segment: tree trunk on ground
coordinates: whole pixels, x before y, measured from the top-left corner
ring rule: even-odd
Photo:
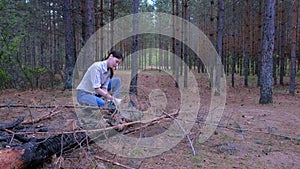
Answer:
[[[30,142],[16,147],[0,150],[0,160],[1,158],[0,168],[33,168],[38,165],[42,163],[45,159],[50,157],[55,154],[60,154],[60,153],[77,145],[83,140],[87,138],[84,133],[77,133],[75,134],[69,134],[59,135],[52,137],[40,142]]]
[[[10,136],[9,140],[12,141],[11,138],[16,139],[23,143],[22,145],[15,146],[11,148],[0,149],[0,168],[8,168],[6,169],[12,168],[16,169],[25,168],[35,168],[39,165],[43,163],[44,160],[50,157],[55,154],[60,154],[64,151],[74,147],[79,144],[83,142],[84,139],[88,139],[85,133],[79,132],[78,133],[74,132],[69,134],[62,134],[54,136],[49,137],[44,139],[40,139],[27,137],[17,134]],[[16,121],[9,123],[0,123],[0,129],[1,137],[5,136],[4,132],[5,133],[7,129],[16,133],[20,133],[20,131],[14,129],[18,126],[24,121],[24,117],[19,117]],[[87,140],[88,143],[91,140]]]
[[[272,81],[272,71],[273,65],[272,61],[273,55],[274,45],[275,25],[274,27],[275,9],[275,0],[265,0],[265,8],[263,32],[262,56],[262,76],[261,80],[260,96],[259,103],[262,104],[266,104],[271,103],[273,102]]]

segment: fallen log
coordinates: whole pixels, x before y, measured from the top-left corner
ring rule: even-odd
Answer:
[[[20,117],[13,122],[7,123],[0,123],[0,133],[4,134],[3,141],[7,140],[7,138],[20,140],[24,144],[16,146],[7,146],[7,148],[0,150],[0,168],[10,169],[31,168],[38,165],[42,163],[44,159],[48,158],[55,154],[60,154],[64,151],[74,147],[80,144],[85,140],[90,141],[84,132],[78,132],[74,131],[73,133],[64,134],[60,134],[46,138],[47,139],[40,138],[38,139],[34,138],[30,138],[24,137],[20,130],[25,129],[26,131],[26,127],[22,126],[18,126],[24,119],[24,117]]]
[[[73,134],[63,134],[52,137],[45,140],[41,142],[29,142],[19,146],[0,150],[0,168],[13,169],[32,168],[42,163],[45,159],[50,157],[55,154],[59,154],[66,150],[74,147],[77,145],[81,144],[84,140],[88,139],[85,133],[75,133]]]
[[[22,117],[21,115],[16,121],[9,123],[0,123],[0,130],[3,129],[9,129],[14,127],[20,124],[24,119],[23,115]]]

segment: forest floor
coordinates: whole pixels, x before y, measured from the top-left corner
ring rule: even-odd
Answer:
[[[188,133],[192,146],[187,138],[183,138],[175,145],[160,154],[143,158],[135,158],[142,152],[137,151],[129,157],[124,157],[103,148],[95,143],[64,152],[60,158],[54,156],[50,158],[43,164],[43,168],[121,168],[125,167],[132,168],[273,168],[300,168],[300,80],[298,76],[295,97],[288,94],[288,83],[284,86],[276,85],[273,90],[273,104],[259,105],[259,90],[256,86],[255,78],[250,77],[249,87],[243,87],[243,77],[236,76],[236,86],[232,88],[229,80],[227,84],[226,101],[224,112],[216,130],[205,142],[199,144],[198,139],[209,109],[211,99],[207,76],[199,75],[197,79],[199,86],[199,95],[192,95],[188,97],[200,97],[201,106],[194,124]],[[44,126],[55,131],[69,131],[78,125],[75,109],[60,107],[62,105],[73,105],[72,91],[56,89],[30,90],[23,90],[7,89],[0,92],[0,104],[48,105],[53,105],[58,107],[44,109],[36,108],[4,107],[0,109],[0,115],[1,123],[13,121],[20,116],[25,116],[25,120],[37,119],[50,113],[56,113],[49,119],[43,120],[33,125]],[[138,79],[138,108],[145,112],[149,109],[151,100],[149,95],[155,91],[164,91],[163,99],[157,94],[157,100],[162,101],[162,109],[156,109],[171,113],[180,108],[180,91],[175,86],[174,80],[168,75],[160,72],[150,71],[140,72]],[[156,123],[148,126],[130,135],[140,139],[157,135],[167,130],[171,123],[175,123],[173,119],[163,119]],[[123,85],[121,95],[127,95],[130,82],[130,72],[117,72],[117,76],[121,76]],[[197,154],[193,155],[192,147]]]

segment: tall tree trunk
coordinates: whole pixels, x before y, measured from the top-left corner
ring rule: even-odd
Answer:
[[[95,12],[95,31],[98,31],[100,27],[100,2],[99,0],[95,0],[94,6]],[[100,54],[100,47],[99,49],[100,43],[101,35],[97,34],[95,40],[96,38],[96,46],[97,46],[95,50],[96,50],[96,56],[95,60],[100,60],[100,58],[102,54]]]
[[[132,62],[131,77],[129,93],[130,93],[130,106],[131,106],[135,107],[137,103],[137,89],[138,71],[138,52],[137,54],[138,48],[138,22],[139,22],[137,14],[138,14],[138,12],[139,0],[133,0],[133,18],[132,22],[133,26],[132,48]]]
[[[164,48],[163,45],[164,45],[163,38],[161,34],[159,34],[158,37],[158,42],[159,48],[158,46],[159,51],[158,49],[157,61],[158,65],[157,65],[159,70],[161,70],[163,67],[163,53],[162,49]],[[162,29],[161,26],[161,22],[163,21],[158,21],[158,27],[160,33]]]
[[[252,76],[255,76],[256,74],[256,56],[255,58],[256,54],[256,20],[257,20],[254,16],[253,19],[251,21],[252,25],[251,23],[251,29],[255,31],[251,31],[251,57],[252,55],[251,60],[251,65],[250,69]]]
[[[245,26],[245,33],[244,50],[244,84],[247,88],[248,87],[248,83],[249,67],[249,61],[250,39],[250,4],[249,0],[246,0],[245,9],[245,20],[244,18]]]
[[[175,75],[176,83],[176,87],[180,87],[178,86],[179,84],[179,71],[180,69],[179,67],[180,63],[179,65],[180,60],[179,58],[181,54],[181,49],[180,44],[178,40],[175,40]],[[178,0],[175,0],[175,16],[179,17],[179,4]],[[175,22],[174,28],[175,26],[175,32],[176,34],[180,34],[180,32],[179,27],[178,29],[180,23]],[[174,19],[177,20],[179,19]]]
[[[113,40],[114,42],[114,24],[113,19],[114,21],[114,14],[115,16],[114,11],[114,0],[110,0],[110,46],[113,50],[114,49],[113,42],[114,44]]]
[[[49,21],[48,20],[49,28],[48,42],[49,46],[49,66],[52,73],[54,69],[54,55],[53,48],[54,50],[53,41],[53,27],[54,25],[52,23],[53,15],[52,17],[53,10],[51,6],[51,3],[49,3],[48,6],[48,13],[49,19],[48,17]]]
[[[223,63],[226,76],[230,75],[229,74],[228,67],[228,60],[230,51],[229,42],[229,36],[225,35],[224,42],[225,40],[224,45],[224,50]]]
[[[294,0],[293,3],[293,8],[292,21],[292,25],[291,42],[291,53],[290,76],[290,81],[289,92],[291,95],[295,95],[295,86],[296,68],[296,43],[297,38],[298,18],[298,12],[299,0]]]
[[[261,77],[262,69],[262,55],[263,57],[262,53],[261,48],[262,43],[263,43],[261,38],[262,36],[261,32],[263,32],[262,27],[263,17],[263,13],[262,15],[264,4],[263,6],[263,1],[259,1],[259,6],[258,23],[257,38],[258,36],[257,45],[257,69],[256,67],[257,71],[257,86],[260,87],[261,85],[261,81],[262,75]]]
[[[236,46],[236,30],[237,29],[233,28],[232,33],[232,37],[233,41],[232,44],[232,55],[231,76],[232,87],[235,87],[235,77],[234,77],[236,69],[236,56],[237,54],[235,46]],[[233,7],[232,16],[233,14],[232,20],[234,26],[235,24],[235,20],[236,10],[235,6],[236,8],[236,0],[234,0],[233,3]]]
[[[75,41],[76,47],[75,45],[76,53],[76,57],[83,45],[82,41],[83,37],[83,33],[82,28],[83,28],[83,24],[75,24],[77,23],[81,23],[82,21],[83,11],[82,6],[82,2],[78,0],[77,1],[73,1],[71,6],[72,6],[73,9],[78,9],[76,10],[72,10],[72,15],[71,13],[73,24],[73,28],[75,36]],[[82,64],[78,64],[77,70],[83,70],[83,64],[81,61]],[[77,77],[78,73],[76,71],[75,75],[77,79]],[[77,12],[80,11],[82,12]]]
[[[172,65],[171,63],[172,74],[175,75],[176,73],[176,54],[175,56],[176,52],[176,41],[175,37],[176,33],[176,21],[175,17],[172,17],[172,44],[171,52],[173,53],[173,57],[171,57]],[[174,2],[178,0],[172,0],[172,15],[175,16],[176,16],[176,3],[177,2]]]
[[[71,5],[70,0],[64,0],[64,7],[63,5],[64,11],[64,17],[65,37],[65,47],[66,45],[65,52],[66,53],[65,56],[66,63],[65,72],[65,86],[64,84],[65,89],[70,89],[72,88],[73,76],[73,72],[75,64],[76,57],[74,32],[72,24],[71,11]]]
[[[104,52],[104,43],[103,45],[104,40],[103,40],[104,38],[103,33],[104,19],[104,15],[103,2],[104,4],[103,0],[100,0],[100,52],[99,50],[100,56],[100,60],[104,59],[103,58]]]
[[[164,65],[166,70],[169,70],[169,54],[170,53],[166,52],[164,54],[165,61],[164,59]],[[165,45],[166,49],[164,50],[169,51],[169,45],[171,44],[168,43]]]
[[[85,4],[84,4],[85,9],[84,22],[83,20],[85,32],[84,37],[84,42],[86,42],[92,35],[95,31],[95,19],[94,4],[94,0],[85,0]]]
[[[274,24],[275,12],[275,0],[265,0],[265,8],[263,32],[262,56],[262,76],[261,80],[260,96],[259,103],[261,104],[265,104],[272,103],[273,101],[272,80],[272,69],[273,67],[272,62],[274,46],[274,42],[275,28]]]
[[[184,20],[183,23],[183,51],[184,67],[184,88],[187,88],[188,86],[188,63],[187,48],[186,44],[188,43],[188,38],[187,33],[188,29],[187,26],[187,22],[188,18],[186,17],[188,16],[187,13],[188,4],[187,0],[183,0],[182,3],[182,16]]]
[[[274,85],[277,85],[277,70],[278,60],[279,52],[280,44],[279,46],[280,32],[280,26],[279,22],[280,20],[279,13],[280,15],[279,9],[280,11],[279,4],[280,0],[276,0],[276,7],[275,11],[276,9],[275,16],[275,38],[274,42],[275,42],[274,48],[273,63],[273,79]]]
[[[149,64],[151,70],[152,68],[152,64],[153,66],[152,59],[153,53],[153,49],[154,48],[149,48]],[[153,46],[153,42],[149,42],[150,46],[151,47]]]
[[[88,39],[92,36],[95,31],[95,17],[94,4],[94,0],[85,0],[85,15],[83,23],[84,23],[85,34],[84,37],[84,42],[86,43]],[[94,55],[87,55],[89,56],[84,59],[85,63],[85,65],[88,66],[92,64],[95,59],[96,56]],[[90,50],[91,52],[88,53],[95,53],[92,51],[96,49],[94,42],[91,43],[89,43],[89,46],[87,46],[86,50]]]
[[[215,45],[214,34],[215,30],[214,29],[214,0],[211,0],[210,3],[210,27],[209,38],[213,45],[214,43]],[[210,88],[211,88],[215,85],[213,84],[214,80],[213,80],[214,78],[213,74],[214,70],[214,66],[216,61],[214,59],[215,57],[214,56],[210,56],[209,63],[210,61],[209,66],[209,70],[210,84]]]
[[[281,16],[280,20],[281,24],[279,25],[281,25],[280,40],[280,45],[281,43],[280,50],[280,78],[279,82],[280,80],[280,85],[284,85],[284,79],[283,79],[285,75],[285,45],[284,41],[285,27],[283,26],[285,26],[284,22],[285,24],[284,18],[285,14],[285,10],[284,6],[285,4],[284,0],[282,0],[281,3]]]
[[[215,95],[220,95],[220,80],[222,72],[222,61],[221,59],[223,55],[222,56],[223,46],[223,38],[224,20],[224,0],[218,0],[219,11],[218,12],[218,27],[217,42],[217,46],[218,54],[216,68],[217,69],[216,76],[216,88]]]

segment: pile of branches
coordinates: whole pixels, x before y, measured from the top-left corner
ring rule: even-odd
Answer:
[[[63,132],[56,132],[50,131],[45,127],[40,128],[38,127],[34,127],[33,124],[37,124],[39,122],[57,115],[61,111],[52,112],[43,116],[38,119],[33,119],[29,121],[24,121],[24,117],[20,117],[15,121],[8,123],[0,123],[0,144],[3,148],[0,149],[0,160],[1,158],[0,168],[34,168],[42,164],[44,160],[54,155],[61,156],[64,151],[94,142],[86,133],[88,133],[111,130],[122,131],[122,134],[128,134],[154,124],[166,118],[174,119],[178,114],[178,111],[170,114],[165,113],[161,116],[152,119],[120,122],[116,121],[110,121],[111,125],[112,126],[103,128],[86,130],[79,128],[73,131]],[[30,134],[46,134],[47,138],[36,138]],[[129,126],[133,126],[135,125],[141,126],[138,128],[134,128],[130,130],[125,129]],[[30,107],[27,105],[8,105],[11,107]],[[114,164],[122,167],[127,168],[120,164]],[[114,112],[111,117],[119,113]],[[72,105],[66,108],[74,108]],[[19,144],[12,144],[16,142]],[[0,105],[3,107],[6,105]]]

